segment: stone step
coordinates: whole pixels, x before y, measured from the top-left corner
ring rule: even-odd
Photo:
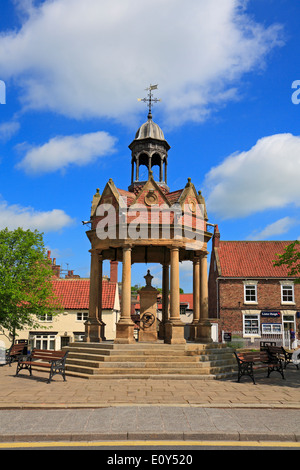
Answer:
[[[162,355],[171,356],[175,354],[178,355],[184,356],[186,355],[184,350],[160,350],[158,349],[154,350],[150,348],[149,349],[129,350],[125,349],[123,350],[119,349],[117,350],[113,350],[97,348],[87,348],[73,347],[69,347],[68,350],[70,352],[80,352],[85,353],[102,355],[109,356],[125,356],[123,355],[132,356],[145,356]]]
[[[202,351],[206,350],[217,349],[215,350],[230,349],[225,344],[213,343],[205,344],[195,343],[175,344],[171,345],[159,341],[156,343],[145,343],[138,342],[131,344],[118,344],[111,342],[92,343],[78,342],[71,343],[62,349],[76,348],[109,350],[110,351],[124,350],[128,351],[132,350],[136,352],[144,349],[153,351],[157,349],[161,350],[170,351],[174,350],[179,351],[181,350],[192,354],[193,352],[197,354]]]
[[[178,368],[182,369],[191,368],[202,368],[213,367],[232,366],[226,361],[221,359],[213,361],[197,362],[190,363],[182,362],[178,361],[174,362],[167,361],[167,362],[148,361],[144,362],[139,361],[111,362],[99,362],[81,359],[73,358],[68,357],[67,362],[67,366],[75,365],[100,369],[111,368]]]
[[[215,374],[211,374],[205,375],[197,374],[189,375],[172,373],[174,374],[166,374],[168,375],[162,373],[158,374],[154,374],[150,372],[146,372],[142,374],[122,374],[120,377],[120,374],[96,374],[92,375],[81,372],[71,371],[67,371],[66,375],[80,378],[90,380],[107,380],[134,379],[139,380],[137,379],[165,380],[163,379],[170,380],[212,380],[230,378],[236,375],[236,372],[223,372]]]
[[[219,351],[212,350],[211,352],[204,352],[198,355],[192,355],[180,354],[168,351],[163,352],[158,355],[157,350],[155,353],[147,351],[139,351],[135,353],[132,351],[117,351],[119,352],[112,351],[107,354],[107,350],[103,355],[98,349],[97,351],[77,348],[69,348],[69,357],[86,358],[102,361],[112,361],[116,360],[118,361],[151,360],[151,359],[159,361],[166,357],[170,361],[179,359],[183,361],[204,361],[214,359],[216,359],[221,356],[229,360],[235,360],[235,359],[231,351],[227,352],[226,350],[221,355]]]
[[[223,345],[213,343],[208,345],[204,344],[189,343],[182,345],[169,345],[162,342],[152,343],[137,343],[128,345],[109,343],[80,343],[76,342],[62,349],[69,351],[66,367],[67,374],[85,378],[104,377],[114,377],[125,378],[132,377],[183,377],[203,377],[218,378],[223,377],[236,371],[236,361],[231,349]]]
[[[225,368],[214,368],[213,370],[209,367],[201,369],[193,368],[184,368],[180,369],[176,368],[131,368],[133,369],[125,368],[115,368],[97,369],[85,367],[72,366],[68,366],[66,370],[67,373],[72,371],[74,372],[95,375],[106,375],[115,374],[121,377],[124,375],[137,375],[135,374],[143,375],[147,374],[154,375],[167,375],[171,374],[182,375],[210,375],[219,373],[229,372],[233,372],[231,368],[223,369]]]
[[[130,356],[167,356],[171,357],[176,355],[177,356],[188,357],[207,356],[211,356],[212,354],[219,355],[221,350],[221,355],[226,354],[233,357],[232,351],[223,349],[223,350],[216,349],[200,350],[196,352],[192,351],[186,351],[182,349],[164,349],[140,348],[136,350],[132,349],[118,349],[116,350],[112,349],[92,348],[70,347],[65,348],[70,353],[76,353],[96,355],[103,356],[123,356],[121,357]]]

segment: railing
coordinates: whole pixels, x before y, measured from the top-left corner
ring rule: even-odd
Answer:
[[[282,346],[288,349],[292,348],[291,347],[291,343],[290,338],[289,331],[284,331],[284,333],[276,334],[262,334],[259,336],[244,336],[242,331],[231,331],[231,345],[234,347],[240,348],[260,349],[262,343],[271,343],[277,346]]]

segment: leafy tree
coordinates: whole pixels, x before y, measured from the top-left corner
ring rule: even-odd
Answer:
[[[299,250],[300,241],[297,240],[287,246],[283,254],[277,254],[278,258],[279,259],[274,261],[274,266],[278,266],[285,265],[289,268],[288,276],[298,276],[300,273],[300,248]],[[295,281],[300,283],[300,280]]]
[[[50,262],[46,257],[46,252],[43,240],[43,235],[37,231],[24,230],[20,228],[10,232],[7,228],[0,232],[0,325],[7,330],[13,339],[13,345],[16,335],[16,330],[25,328],[35,328],[40,327],[38,320],[43,316],[49,314],[54,315],[58,313],[61,307],[57,299],[54,294],[52,280],[53,276]]]

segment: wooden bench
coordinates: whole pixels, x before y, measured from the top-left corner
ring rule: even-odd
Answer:
[[[292,358],[293,353],[291,352],[286,351],[283,346],[267,346],[267,350],[269,354],[270,355],[278,358],[282,360],[284,364],[284,369],[286,369],[287,365],[291,362],[293,365]],[[297,368],[298,370],[298,364],[294,364]]]
[[[32,367],[43,368],[49,368],[50,370],[49,377],[47,383],[50,383],[52,378],[56,374],[61,374],[65,382],[66,378],[65,377],[65,365],[68,353],[68,351],[60,351],[44,350],[34,349],[30,355],[25,359],[19,358],[17,367],[16,372],[16,376],[18,376],[19,372],[24,369],[28,369],[31,377],[32,375]]]
[[[270,357],[268,351],[246,352],[241,352],[235,351],[234,353],[236,357],[238,365],[238,383],[243,375],[247,375],[251,377],[254,384],[255,384],[254,371],[258,369],[267,368],[268,370],[267,377],[270,377],[271,372],[276,371],[280,373],[284,380],[283,367],[282,360],[276,357]]]
[[[12,362],[13,362],[21,356],[23,355],[27,355],[27,343],[17,343],[19,344],[15,344],[10,348],[6,350],[6,361],[10,367]]]

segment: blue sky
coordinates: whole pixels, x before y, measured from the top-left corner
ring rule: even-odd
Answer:
[[[63,269],[72,269],[85,278],[89,273],[89,244],[82,221],[89,218],[92,197],[98,187],[101,192],[110,177],[119,188],[127,189],[131,175],[129,146],[137,129],[147,119],[147,107],[136,98],[143,98],[150,83],[160,84],[156,96],[163,101],[153,107],[153,119],[160,125],[171,148],[169,152],[168,181],[171,191],[184,187],[189,176],[206,199],[209,222],[218,223],[222,240],[265,239],[293,240],[300,237],[300,109],[295,81],[300,80],[299,46],[300,40],[299,23],[300,5],[298,0],[153,0],[149,3],[144,0],[43,0],[2,0],[0,10],[0,79],[6,84],[6,103],[0,106],[0,228],[21,226],[43,231],[46,244]],[[181,284],[186,293],[192,289],[190,264],[181,268]],[[144,266],[133,266],[133,284],[143,284]],[[160,281],[160,267],[149,264],[158,286]]]

